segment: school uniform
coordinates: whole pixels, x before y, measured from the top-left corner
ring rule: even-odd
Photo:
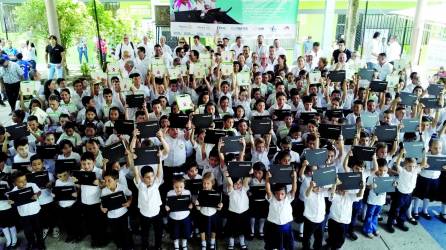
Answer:
[[[364,203],[363,199],[364,197],[364,193],[361,197],[357,197],[355,201],[353,202],[352,207],[352,212],[351,221],[348,227],[347,232],[350,236],[354,234],[354,230],[357,222],[358,217],[361,213],[363,209]],[[362,180],[365,184],[367,179],[370,175],[370,171],[366,170],[362,172]],[[359,190],[352,190],[349,192],[355,193],[359,192]]]
[[[128,226],[129,219],[128,214],[128,209],[125,207],[115,209],[107,211],[107,216],[108,220],[111,230],[113,239],[118,249],[131,249],[132,244],[131,239],[131,235]],[[122,191],[126,197],[132,196],[132,192],[125,186],[121,185],[117,183],[116,189],[113,191],[106,187],[102,189],[101,196],[105,196]]]
[[[39,248],[45,248],[43,236],[43,232],[40,219],[39,214],[41,207],[37,200],[30,203],[18,206],[17,207],[18,214],[20,215],[20,220],[27,240],[27,244],[35,246]],[[36,184],[32,183],[27,183],[24,188],[28,188],[31,187],[34,194],[36,194],[41,191]],[[11,191],[16,191],[20,189],[18,189],[16,185]]]
[[[229,206],[227,216],[227,222],[225,231],[228,236],[233,237],[243,235],[247,232],[247,225],[249,225],[248,218],[249,203],[249,199],[247,193],[250,187],[243,187],[238,190],[233,189],[231,192],[228,192],[229,200]]]
[[[304,175],[303,177],[299,177],[298,181],[298,185],[300,182],[299,190],[298,199],[295,199],[293,203],[293,215],[295,219],[293,220],[297,223],[303,223],[304,221],[304,211],[305,207],[304,202],[306,198],[305,193],[311,182],[313,177]]]
[[[407,219],[407,213],[406,213],[410,206],[412,199],[412,193],[415,188],[417,180],[418,175],[421,171],[420,167],[413,168],[411,172],[400,166],[397,166],[399,173],[398,181],[397,185],[396,192],[392,194],[392,200],[388,218],[387,224],[390,225],[394,224],[394,220],[396,220],[398,225],[404,225],[404,223]]]
[[[367,201],[367,208],[365,220],[363,226],[363,231],[365,234],[376,233],[377,231],[378,221],[378,217],[382,208],[382,207],[385,203],[386,199],[386,193],[384,192],[385,193],[376,194],[373,189],[371,189],[368,196]],[[373,175],[368,178],[367,185],[371,185],[374,183],[373,179],[377,176]],[[383,177],[387,177],[389,175],[384,173]]]
[[[181,211],[171,212],[169,214],[169,219],[170,235],[172,240],[183,239],[189,239],[192,231],[191,232],[192,228],[190,216],[191,212],[189,210],[185,211]],[[174,190],[170,190],[167,194],[167,197],[172,197],[177,196],[176,192]],[[178,195],[186,196],[190,196],[191,194],[189,190],[184,190]]]
[[[80,237],[81,231],[78,225],[81,218],[80,215],[78,202],[76,200],[62,200],[58,201],[57,214],[59,224],[66,233],[68,239],[74,239]],[[75,186],[75,184],[72,177],[69,177],[67,181],[63,181],[58,178],[55,183],[55,187],[68,186]]]
[[[211,207],[207,207],[199,206],[199,212],[197,218],[198,226],[200,234],[201,233],[206,233],[204,234],[209,235],[213,232],[217,232],[217,223],[218,219],[217,214],[217,208]]]
[[[260,219],[266,219],[268,215],[268,206],[269,206],[267,201],[264,196],[262,199],[254,199],[251,197],[249,197],[249,215],[251,218]],[[260,187],[265,187],[265,181],[266,180],[262,179],[260,181],[255,178],[252,178],[250,185],[250,187],[257,187],[262,186]]]
[[[151,186],[147,186],[144,182],[140,181],[137,185],[138,191],[138,207],[140,212],[140,216],[142,244],[142,248],[145,249],[149,247],[149,241],[148,241],[150,226],[153,225],[155,234],[155,249],[161,248],[162,232],[163,224],[161,215],[160,214],[160,207],[162,204],[159,188],[162,182],[162,178],[156,178]]]
[[[101,245],[105,243],[104,228],[106,224],[105,218],[104,214],[100,211],[100,202],[101,190],[99,186],[85,185],[81,185],[81,203],[84,219],[92,239],[92,245]],[[95,172],[97,180],[102,180],[102,169],[96,168],[98,167],[93,167],[92,172]]]
[[[42,225],[44,229],[53,229],[55,226],[56,222],[54,214],[55,214],[55,209],[56,209],[54,201],[51,190],[50,188],[41,188],[41,193],[38,199],[38,201],[41,207],[41,211],[40,214]],[[48,173],[50,183],[54,183],[54,176],[50,173]]]
[[[304,204],[304,228],[302,245],[304,250],[310,249],[310,244],[311,236],[314,235],[313,249],[321,249],[322,247],[324,219],[325,219],[326,210],[325,197],[327,192],[325,191],[315,192],[311,191],[309,195],[305,197]]]
[[[344,245],[346,232],[351,221],[353,207],[351,206],[357,197],[355,193],[346,193],[342,195],[335,193],[331,199],[331,204],[329,217],[328,224],[328,231],[329,239],[328,237],[327,242],[332,249],[339,249]]]
[[[438,188],[439,188],[441,171],[423,169],[420,173],[418,178],[417,179],[416,186],[413,192],[413,196],[422,200],[424,199],[435,200]],[[442,155],[437,155],[440,156],[444,156]],[[426,155],[430,155],[432,154],[428,154]]]
[[[5,199],[6,200],[1,199],[0,202],[0,228],[6,228],[13,227],[16,225],[15,214],[14,210],[7,200]],[[5,181],[0,181],[0,185],[6,185],[9,189],[9,184]],[[0,197],[3,198],[7,198],[5,197]]]
[[[255,163],[260,161],[261,162],[265,165],[268,170],[270,163],[268,156],[268,149],[262,152],[259,152],[255,149],[255,145],[253,145],[251,149],[251,153],[252,159],[251,157],[251,162]]]
[[[265,249],[269,250],[276,249],[283,249],[292,250],[294,246],[294,242],[292,230],[292,226],[291,226],[293,219],[291,202],[295,199],[288,193],[283,200],[279,201],[273,196],[266,200],[269,202],[269,210],[267,220],[265,226]]]

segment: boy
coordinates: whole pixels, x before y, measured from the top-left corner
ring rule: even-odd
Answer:
[[[60,136],[57,142],[58,143],[63,140],[66,139],[70,140],[73,144],[76,147],[81,145],[82,143],[81,137],[80,136],[75,130],[75,124],[72,122],[67,122],[63,128],[64,129],[64,133]]]
[[[35,248],[35,247],[41,250],[45,249],[43,235],[39,213],[40,213],[41,207],[37,200],[40,195],[41,191],[36,184],[27,182],[26,176],[24,172],[18,171],[14,173],[13,178],[15,186],[12,190],[12,192],[23,189],[31,187],[34,194],[32,198],[34,200],[31,202],[23,205],[17,206],[17,210],[20,216],[20,220],[27,240],[27,245],[26,249],[30,250]],[[9,204],[15,204],[11,199]]]
[[[13,159],[13,163],[19,163],[30,162],[30,157],[34,154],[30,152],[29,149],[28,141],[26,137],[23,137],[17,140],[14,140],[14,147],[16,151],[17,154],[15,155]]]
[[[95,172],[96,176],[96,180],[92,183],[95,185],[81,185],[81,204],[85,219],[87,227],[90,232],[92,241],[91,244],[92,247],[98,247],[107,245],[104,236],[105,220],[104,216],[101,212],[100,207],[100,199],[102,183],[102,170],[96,167],[95,156],[90,152],[85,152],[81,157],[81,171]]]
[[[163,224],[162,217],[160,213],[160,207],[162,204],[159,188],[163,180],[163,172],[162,163],[160,158],[156,175],[154,173],[153,168],[149,166],[143,166],[139,172],[138,167],[134,167],[134,181],[138,189],[138,206],[141,216],[141,226],[142,248],[146,250],[149,246],[149,242],[148,239],[150,226],[153,225],[155,234],[155,244],[154,249],[161,250]]]
[[[120,184],[118,180],[119,178],[119,171],[112,169],[107,169],[104,174],[105,187],[102,190],[101,196],[105,196],[122,191],[127,198],[127,202],[123,203],[121,207],[116,209],[110,210],[101,206],[101,211],[107,214],[108,221],[110,225],[113,238],[118,249],[131,249],[132,245],[130,232],[128,226],[128,216],[127,212],[130,205],[132,201],[132,192],[125,186]]]

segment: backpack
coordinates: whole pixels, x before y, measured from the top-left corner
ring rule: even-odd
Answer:
[[[121,59],[122,53],[122,49],[123,43],[121,43],[121,45],[119,53],[119,59]],[[135,54],[134,46],[132,42],[130,42],[130,44],[133,50],[134,56],[135,58],[136,56],[136,52]]]

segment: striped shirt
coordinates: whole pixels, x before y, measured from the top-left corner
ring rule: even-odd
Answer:
[[[24,73],[23,69],[16,63],[14,62],[8,61],[8,65],[5,67],[1,67],[0,76],[1,77],[3,78],[3,82],[7,84],[11,84],[15,83],[20,82],[22,77],[23,77]]]

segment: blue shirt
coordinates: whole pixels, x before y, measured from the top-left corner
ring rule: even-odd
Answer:
[[[28,61],[20,60],[18,61],[17,62],[17,63],[22,69],[24,73],[23,75],[24,79],[25,80],[29,80],[29,71],[30,71],[32,66],[31,65]]]

